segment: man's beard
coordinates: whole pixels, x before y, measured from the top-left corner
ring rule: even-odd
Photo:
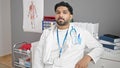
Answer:
[[[62,21],[56,23],[60,26],[64,26],[68,23],[64,22],[60,22]]]
[[[56,21],[59,26],[64,26],[68,24],[68,22],[64,21],[66,20],[62,21],[56,20]]]

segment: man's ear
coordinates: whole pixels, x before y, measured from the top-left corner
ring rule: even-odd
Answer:
[[[73,15],[70,15],[70,19],[72,20],[73,19]]]

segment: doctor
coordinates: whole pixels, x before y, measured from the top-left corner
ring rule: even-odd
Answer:
[[[54,9],[55,11],[55,15],[56,25],[52,27],[45,30],[44,31],[41,36],[39,43],[40,44],[36,47],[33,59],[33,67],[31,68],[87,68],[89,63],[92,61],[95,63],[96,63],[98,59],[99,59],[102,52],[103,52],[103,48],[101,44],[94,38],[93,37],[90,33],[86,31],[81,28],[74,25],[70,24],[70,22],[73,16],[73,8],[66,2],[62,1],[62,2],[56,4]],[[86,54],[84,54],[85,48],[91,49],[90,50],[90,52]]]

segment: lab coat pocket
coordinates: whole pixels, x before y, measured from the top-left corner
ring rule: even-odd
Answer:
[[[69,50],[80,50],[84,49],[85,46],[83,42],[81,44],[77,43],[78,44],[71,44],[73,43],[69,44],[70,46]]]
[[[71,45],[71,47],[67,48],[67,49],[63,54],[62,56],[64,56],[64,60],[71,62],[73,60],[68,60],[71,59],[73,56],[76,57],[81,54],[84,49],[84,46],[82,45]]]
[[[74,44],[76,45],[72,45],[71,48],[74,49],[82,49],[83,47],[83,45],[79,44]]]

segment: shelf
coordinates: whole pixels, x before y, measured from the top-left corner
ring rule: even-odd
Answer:
[[[27,51],[18,49],[14,49],[14,51],[13,52],[21,54],[30,56],[30,51]]]
[[[31,51],[29,50],[25,50],[19,49],[22,45],[23,44],[27,43],[25,42],[21,42],[16,44],[13,46],[13,62],[14,68],[31,68],[32,64],[31,63]]]
[[[22,64],[17,63],[19,62],[14,62],[14,65],[18,67],[25,67],[30,68],[32,66],[26,66]]]

